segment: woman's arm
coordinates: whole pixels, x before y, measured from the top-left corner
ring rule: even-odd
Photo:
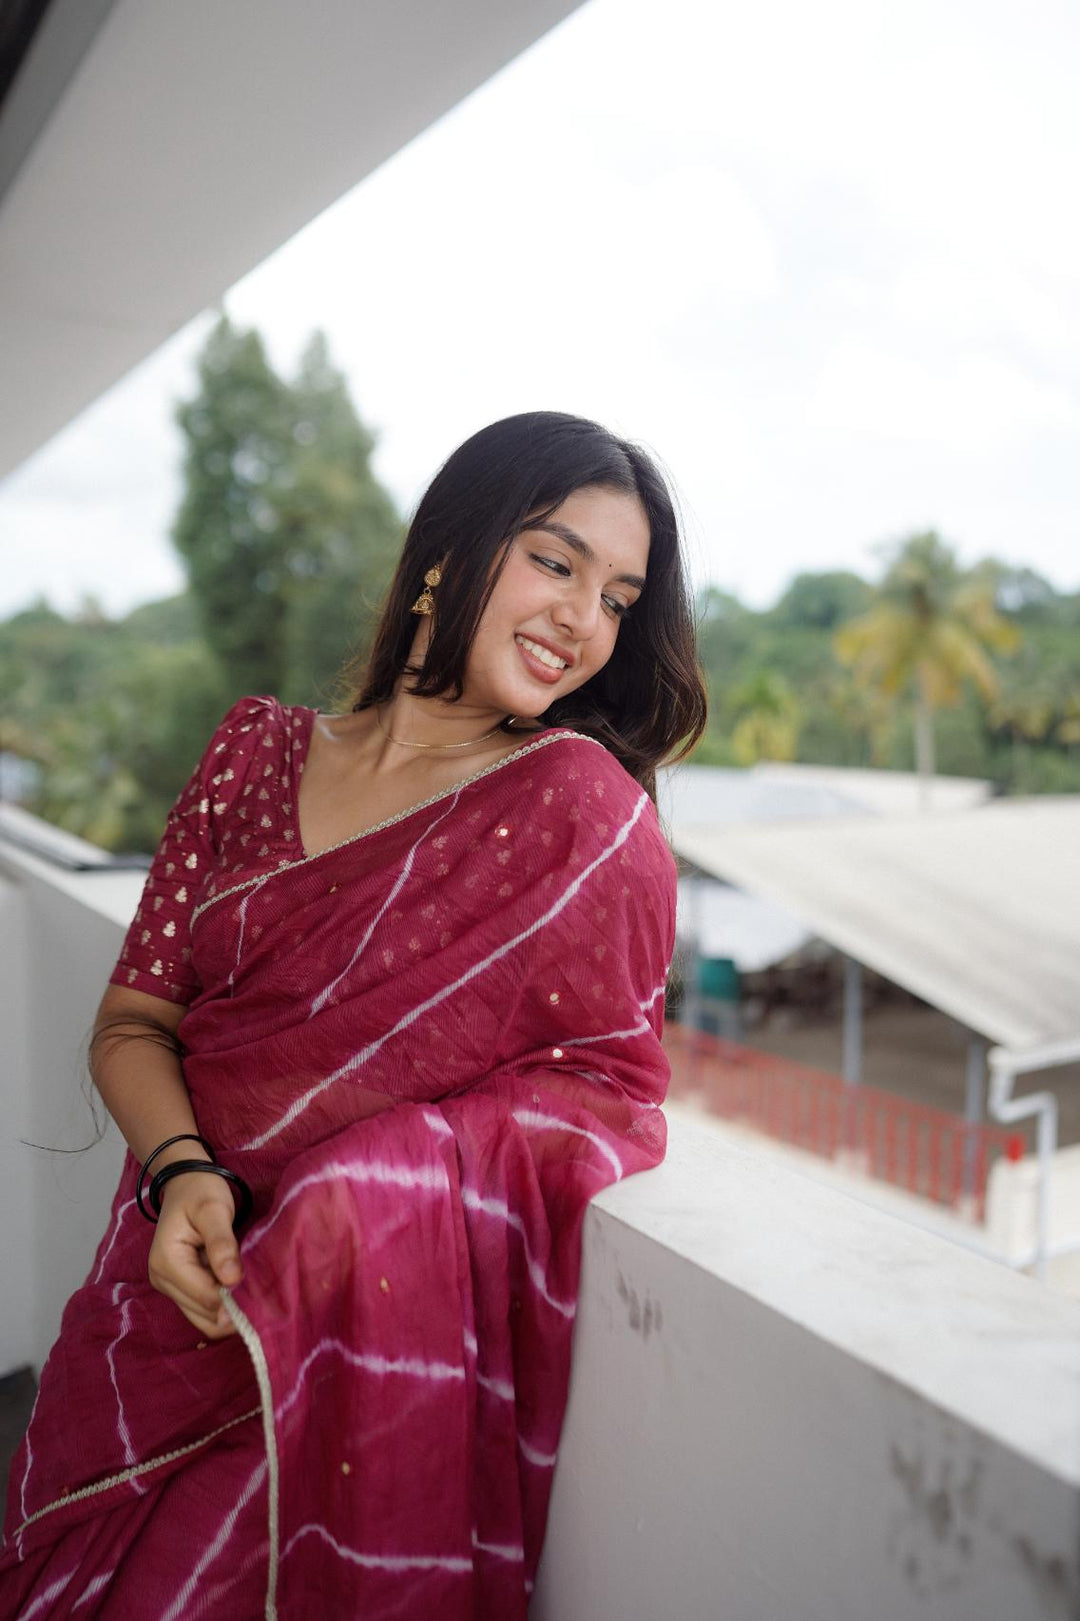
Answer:
[[[177,1033],[185,1006],[141,992],[110,984],[102,1000],[95,1023],[90,1050],[91,1073],[98,1091],[140,1164],[162,1141],[181,1133],[199,1134],[182,1070]],[[188,1320],[208,1337],[219,1338],[236,1331],[222,1309],[217,1284],[236,1285],[242,1276],[238,1246],[232,1230],[235,1208],[230,1187],[218,1176],[196,1173],[175,1178],[164,1187],[161,1214],[150,1250],[148,1268],[151,1285],[175,1301]],[[164,1150],[155,1161],[154,1170],[179,1159],[209,1160],[199,1142],[181,1141]]]

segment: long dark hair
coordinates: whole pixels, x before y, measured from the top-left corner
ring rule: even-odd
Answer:
[[[555,700],[541,718],[546,725],[568,727],[602,742],[636,780],[653,793],[657,764],[683,758],[697,741],[707,721],[705,687],[696,656],[695,618],[673,502],[659,469],[645,451],[594,422],[561,412],[529,412],[505,418],[475,433],[448,458],[421,499],[411,523],[366,664],[347,667],[342,680],[353,711],[389,701],[402,674],[412,675],[411,694],[457,700],[462,696],[468,652],[514,536],[533,522],[546,520],[575,490],[594,485],[633,495],[641,501],[651,530],[646,589],[621,625],[610,661],[579,689]],[[407,664],[417,622],[410,609],[421,590],[425,571],[444,562],[427,654],[420,670]]]

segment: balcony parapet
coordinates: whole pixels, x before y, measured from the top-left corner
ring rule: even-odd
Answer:
[[[539,1621],[1027,1621],[1065,1621],[1080,1614],[1080,1303],[684,1120],[675,1119],[665,1164],[602,1193],[588,1209],[570,1404],[555,1480],[550,1526],[532,1614]],[[68,1295],[86,1273],[114,1189],[122,1146],[114,1130],[85,1154],[59,1155],[24,1148],[18,1139],[73,1148],[93,1134],[82,1087],[86,1035],[142,884],[138,872],[64,870],[6,839],[0,811],[0,1004],[8,1069],[0,1153],[0,1223],[17,1241],[6,1245],[0,1374],[25,1363],[40,1367]]]

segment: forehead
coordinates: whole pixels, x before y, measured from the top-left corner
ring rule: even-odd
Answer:
[[[548,522],[561,524],[574,531],[593,553],[601,566],[616,571],[645,575],[650,545],[650,527],[644,507],[636,495],[600,486],[587,486],[572,493],[550,516]]]

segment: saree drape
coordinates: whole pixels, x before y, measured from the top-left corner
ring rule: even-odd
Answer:
[[[230,711],[175,809],[113,979],[189,1004],[179,1032],[198,1128],[255,1192],[255,1212],[242,1237],[243,1281],[226,1301],[240,1334],[209,1344],[146,1279],[151,1230],[134,1208],[135,1165],[129,1155],[90,1277],[69,1303],[11,1479],[0,1573],[0,1617],[348,1616],[506,1621],[525,1615],[539,1556],[567,1388],[584,1207],[600,1188],[663,1157],[666,1062],[659,1042],[674,923],[675,869],[649,799],[598,743],[553,730],[431,802],[318,855],[303,852],[294,803],[313,713],[249,698]]]

